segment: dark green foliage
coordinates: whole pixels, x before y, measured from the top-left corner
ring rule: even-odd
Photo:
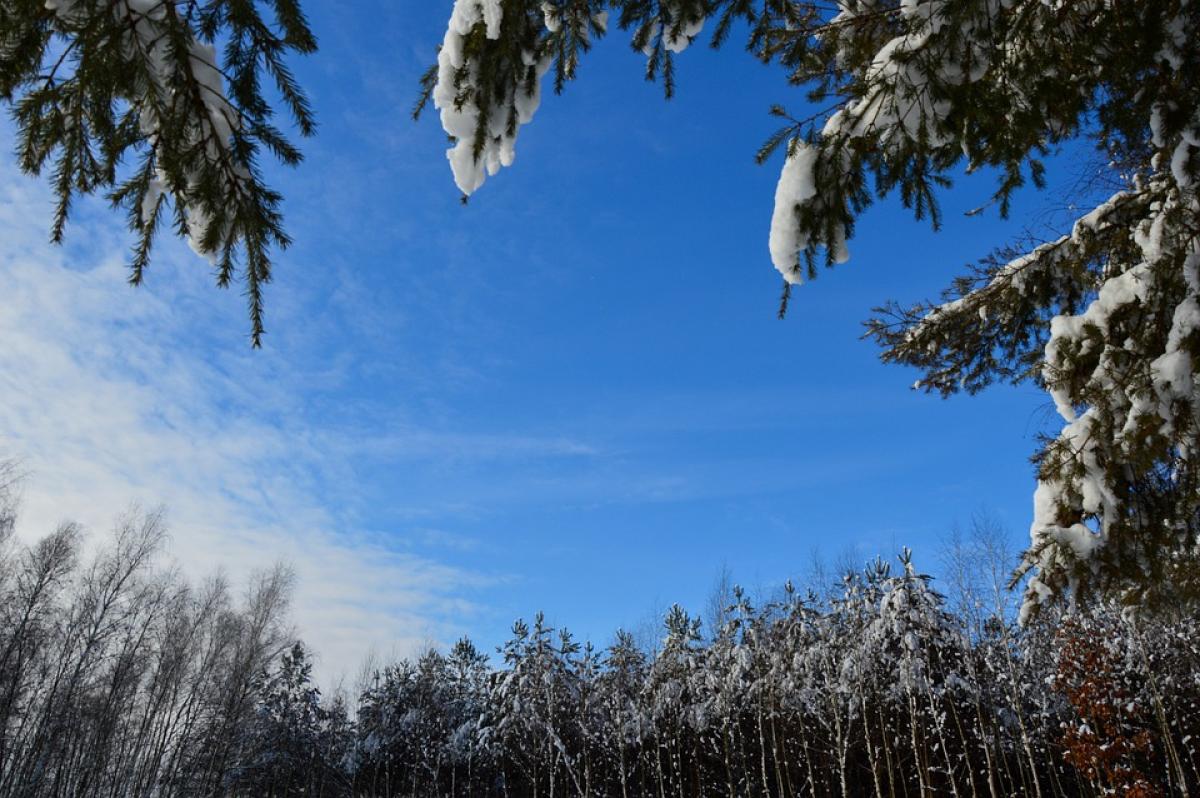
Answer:
[[[281,196],[264,183],[259,160],[263,149],[286,165],[298,164],[303,156],[275,124],[275,109],[266,94],[274,94],[304,137],[316,129],[311,108],[287,65],[288,55],[313,53],[317,43],[296,0],[213,0],[177,3],[172,0],[1,0],[0,5],[0,95],[10,107],[19,132],[18,159],[21,169],[36,176],[48,172],[57,200],[51,228],[52,240],[61,242],[74,197],[99,192],[124,212],[136,240],[132,253],[130,282],[141,283],[167,205],[169,223],[212,263],[218,286],[227,287],[240,275],[249,304],[252,342],[258,346],[263,332],[263,288],[271,277],[271,250],[289,245],[279,210]]]

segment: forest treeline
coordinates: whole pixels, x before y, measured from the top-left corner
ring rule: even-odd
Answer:
[[[194,587],[161,563],[162,522],[156,515],[130,516],[98,552],[83,546],[79,528],[68,524],[33,545],[15,539],[11,512],[0,512],[0,798],[182,796],[608,796],[660,798],[699,796],[1196,796],[1200,788],[1200,623],[1194,610],[1129,617],[1106,605],[1046,612],[1026,628],[1014,625],[1004,585],[969,578],[998,565],[961,546],[946,599],[904,552],[895,568],[880,559],[821,592],[787,585],[771,598],[754,602],[738,588],[722,593],[706,625],[676,606],[649,647],[622,631],[606,649],[595,648],[537,618],[513,625],[511,637],[491,659],[464,638],[444,653],[432,650],[365,675],[356,693],[324,697],[313,682],[311,658],[287,627],[288,574],[276,569],[236,592],[218,578]]]

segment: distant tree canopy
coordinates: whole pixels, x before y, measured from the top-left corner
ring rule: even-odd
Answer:
[[[136,241],[132,252],[130,282],[140,284],[167,205],[173,229],[214,266],[218,285],[227,286],[240,276],[248,299],[253,344],[259,345],[263,331],[263,287],[271,278],[271,248],[289,245],[279,211],[280,195],[264,183],[257,160],[263,148],[287,165],[295,165],[303,156],[275,125],[275,108],[265,99],[263,83],[269,80],[302,135],[312,135],[314,119],[303,90],[295,83],[286,60],[291,53],[313,53],[317,44],[296,0],[270,0],[268,17],[254,0],[0,0],[0,98],[10,107],[18,129],[18,163],[25,172],[36,175],[48,171],[57,202],[51,230],[54,242],[62,241],[72,202],[77,195],[99,193],[125,212]]]
[[[895,796],[1187,796],[1200,790],[1200,621],[1194,607],[1132,619],[1109,604],[1047,609],[1023,628],[1013,623],[1013,597],[1002,584],[1010,559],[992,537],[975,535],[948,546],[949,602],[905,551],[895,569],[880,559],[847,573],[840,583],[784,588],[758,601],[736,586],[724,593],[711,629],[677,605],[644,641],[621,631],[605,648],[594,648],[537,614],[531,623],[518,620],[492,660],[464,638],[444,653],[432,648],[365,675],[356,692],[323,694],[313,682],[311,654],[291,635],[287,617],[288,575],[278,568],[253,580],[241,600],[221,577],[190,585],[160,554],[164,528],[158,515],[133,515],[121,522],[107,544],[90,554],[77,525],[66,524],[37,541],[14,538],[11,524],[0,524],[0,798],[369,798],[562,796],[639,798],[790,795],[883,798]],[[16,508],[6,489],[0,461],[0,507]]]
[[[1200,80],[1200,5],[1182,0],[1130,3],[1095,0],[513,0],[456,0],[436,64],[424,77],[417,113],[431,100],[454,143],[447,155],[458,187],[467,196],[514,159],[517,135],[539,106],[542,76],[550,72],[556,92],[575,77],[582,55],[614,20],[646,59],[646,77],[661,77],[669,97],[674,89],[674,59],[708,26],[714,48],[742,29],[748,50],[763,61],[779,65],[810,103],[803,119],[773,108],[787,123],[767,140],[757,157],[786,150],[771,226],[769,254],[784,280],[781,316],[793,286],[816,275],[818,265],[845,262],[857,219],[875,200],[894,194],[921,219],[940,225],[939,197],[959,171],[992,170],[998,177],[991,204],[1006,215],[1018,188],[1044,185],[1044,157],[1068,140],[1089,139],[1108,166],[1100,182],[1114,183],[1113,192],[1060,237],[1026,248],[1002,247],[949,287],[941,301],[881,308],[867,326],[886,360],[920,369],[918,388],[941,394],[977,391],[997,381],[1033,381],[1048,390],[1065,425],[1037,454],[1038,476],[1031,544],[1017,575],[1029,574],[1024,616],[1066,593],[1104,593],[1132,606],[1168,602],[1200,592],[1200,411],[1196,383],[1200,352]]]

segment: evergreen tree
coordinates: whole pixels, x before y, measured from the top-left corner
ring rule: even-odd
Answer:
[[[542,613],[537,613],[532,628],[520,620],[513,625],[513,638],[501,649],[507,671],[500,674],[495,687],[495,733],[502,750],[519,768],[513,775],[513,788],[533,793],[578,790],[583,782],[581,750],[575,721],[580,701],[580,685],[574,661],[581,648],[566,629],[559,629],[555,642],[555,629],[547,624]]]
[[[48,171],[57,200],[51,231],[53,241],[62,241],[72,203],[77,195],[99,193],[124,211],[136,241],[132,253],[130,283],[139,284],[150,261],[152,243],[164,219],[215,267],[218,286],[229,286],[240,272],[248,300],[253,344],[259,345],[263,331],[263,288],[271,277],[271,248],[289,245],[279,210],[280,195],[264,183],[258,161],[263,149],[289,166],[300,162],[301,154],[274,122],[275,110],[265,97],[263,83],[270,80],[302,136],[312,135],[315,119],[286,62],[290,53],[312,53],[317,47],[297,0],[203,0],[180,3],[167,0],[4,0],[0,2],[0,98],[10,107],[19,131],[18,160],[22,170],[35,175]]]
[[[1050,393],[1065,425],[1040,451],[1031,544],[1018,574],[1029,574],[1024,617],[1069,591],[1117,596],[1127,604],[1161,604],[1200,593],[1200,402],[1196,380],[1200,364],[1200,113],[1200,7],[1185,0],[1121,3],[1098,0],[670,0],[456,0],[436,66],[425,76],[419,110],[431,99],[454,146],[447,152],[456,182],[465,197],[514,158],[517,133],[537,110],[542,76],[553,68],[556,91],[575,76],[580,57],[606,29],[610,10],[646,59],[646,77],[662,76],[669,97],[674,84],[673,59],[710,23],[716,47],[741,23],[751,53],[784,69],[790,82],[804,88],[814,114],[798,119],[777,106],[772,112],[786,122],[758,152],[762,161],[780,147],[787,151],[775,198],[768,250],[784,281],[781,316],[793,286],[816,275],[817,265],[845,262],[857,218],[877,199],[894,193],[918,217],[940,225],[939,195],[960,171],[992,170],[998,178],[990,204],[1006,216],[1019,187],[1044,184],[1044,158],[1069,141],[1090,141],[1105,165],[1098,181],[1115,190],[1059,237],[1033,246],[1002,248],[949,288],[942,302],[882,308],[868,325],[886,360],[922,370],[917,388],[942,394],[977,391],[996,381],[1035,381]]]
[[[604,669],[597,678],[598,706],[595,716],[598,728],[595,733],[598,757],[605,765],[610,776],[611,794],[619,794],[624,798],[639,792],[637,786],[644,776],[639,767],[639,750],[648,735],[648,723],[640,700],[646,677],[646,655],[635,645],[632,635],[620,629],[608,651]]]
[[[449,791],[451,795],[474,795],[490,786],[493,775],[484,740],[487,718],[488,681],[490,672],[486,655],[479,651],[470,640],[464,637],[455,643],[446,657],[449,699],[449,705],[446,710],[451,731],[447,747],[447,756],[451,769]]]
[[[231,778],[230,791],[255,795],[284,797],[301,795],[330,796],[348,794],[338,755],[345,745],[340,738],[346,731],[337,712],[322,706],[320,690],[312,683],[312,665],[302,643],[296,642],[280,659],[273,670],[264,669],[254,686],[258,699],[253,722],[245,729],[244,761]]]

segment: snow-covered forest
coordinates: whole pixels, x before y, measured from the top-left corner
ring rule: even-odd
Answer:
[[[676,605],[647,640],[619,631],[607,646],[595,647],[536,617],[513,624],[510,638],[492,658],[467,640],[365,673],[358,688],[323,696],[312,680],[312,656],[288,629],[289,575],[278,569],[237,588],[218,578],[194,586],[164,564],[160,516],[132,514],[101,547],[87,546],[78,526],[67,524],[30,546],[16,540],[12,501],[5,501],[0,528],[0,797],[54,796],[646,796],[1187,795],[1200,788],[1200,617],[1184,610],[1140,619],[1101,605],[1045,613],[1024,628],[1015,623],[1003,546],[982,533],[948,547],[945,596],[905,550],[893,564],[879,559],[831,584],[787,585],[759,601],[735,586],[715,593],[707,623]]]

